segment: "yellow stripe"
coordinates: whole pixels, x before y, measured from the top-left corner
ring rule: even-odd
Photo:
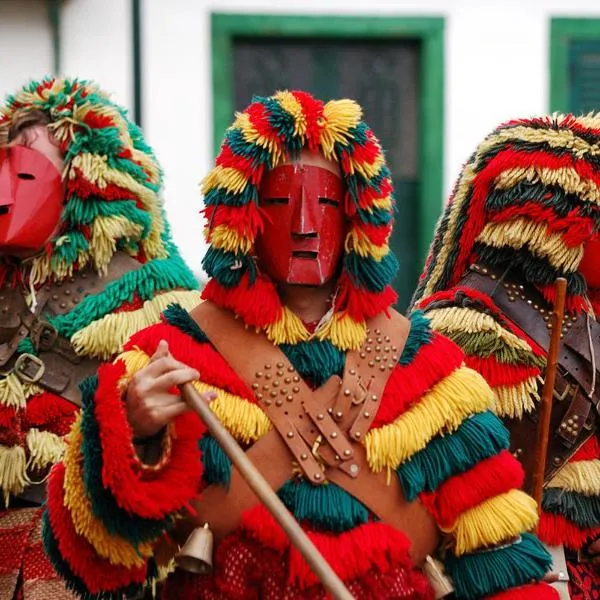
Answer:
[[[192,383],[199,393],[210,392],[217,392],[217,397],[210,404],[210,408],[235,439],[244,443],[252,443],[259,439],[271,429],[272,425],[265,413],[255,404],[243,398],[201,381],[196,381]],[[121,354],[117,360],[123,360],[126,366],[127,372],[119,384],[125,386],[135,372],[146,366],[150,361],[150,356],[140,349],[136,349]]]
[[[213,247],[219,249],[230,252],[248,254],[251,250],[253,246],[253,240],[242,234],[237,230],[226,225],[218,225],[213,231],[210,237],[210,241]]]
[[[10,506],[10,499],[11,495],[15,496],[21,494],[25,488],[30,482],[27,473],[27,459],[25,449],[20,446],[8,446],[0,445],[0,488],[2,491],[5,506]]]
[[[330,159],[337,160],[335,153],[335,144],[338,143],[345,145],[351,138],[350,130],[358,125],[362,116],[362,108],[355,102],[348,99],[343,99],[339,100],[333,100],[325,104],[323,112],[324,118],[324,124],[321,134],[321,147],[326,157]]]
[[[205,195],[213,189],[218,188],[222,188],[234,194],[238,194],[242,192],[248,183],[248,179],[242,171],[232,167],[224,167],[217,165],[211,170],[202,183],[202,193]]]
[[[381,261],[381,259],[389,253],[389,248],[387,242],[381,246],[377,246],[371,242],[367,235],[356,228],[352,228],[347,237],[345,243],[345,248],[346,252],[354,251],[362,257],[365,258],[372,258],[377,261]]]
[[[524,532],[533,529],[538,521],[537,506],[535,500],[520,490],[514,489],[508,492],[487,500],[475,507],[464,512],[457,520],[452,528],[443,530],[447,533],[452,534],[455,539],[455,545],[454,554],[458,556],[484,548],[494,546],[510,540]]]
[[[282,310],[281,317],[274,322],[268,325],[265,331],[268,339],[276,345],[289,344],[295,345],[310,338],[310,334],[300,318],[294,314],[291,310],[284,306]]]
[[[282,154],[279,144],[274,138],[267,138],[260,134],[253,126],[247,113],[237,113],[234,123],[229,129],[240,129],[243,138],[246,142],[255,144],[267,150],[271,156],[271,166],[278,164],[281,158]]]
[[[572,272],[576,271],[583,256],[583,245],[575,247],[568,247],[559,233],[554,232],[544,223],[537,223],[525,218],[518,218],[506,222],[498,223],[488,223],[479,235],[476,241],[482,242],[489,246],[500,248],[509,247],[517,250],[527,246],[533,254],[541,258],[546,258],[553,267],[562,271]]]
[[[78,416],[70,433],[64,460],[65,471],[64,488],[64,502],[70,513],[73,525],[77,534],[83,537],[92,545],[99,556],[106,559],[113,565],[120,565],[130,568],[143,566],[145,562],[144,557],[152,557],[152,545],[148,543],[140,544],[137,548],[119,536],[110,534],[99,519],[93,514],[91,502],[86,494],[83,481],[83,471],[81,457],[82,436],[81,431],[81,415]]]
[[[0,405],[7,407],[11,407],[17,410],[22,410],[26,408],[26,402],[29,397],[43,392],[43,389],[35,384],[26,383],[21,381],[13,371],[6,376],[0,379]]]
[[[431,322],[431,328],[438,331],[451,332],[459,332],[468,334],[485,333],[493,333],[497,335],[499,339],[511,348],[527,353],[533,353],[531,346],[525,341],[504,328],[491,316],[470,308],[454,307],[439,309],[435,309],[428,311],[427,315]]]
[[[514,418],[521,419],[525,413],[529,413],[534,410],[539,399],[539,386],[541,379],[537,377],[531,377],[524,381],[516,385],[506,386],[501,386],[493,388],[495,398],[494,411],[498,416],[505,418]]]
[[[74,348],[78,354],[108,359],[121,351],[124,344],[132,334],[152,324],[159,322],[161,312],[171,303],[178,303],[187,310],[191,310],[200,303],[200,294],[196,291],[177,291],[163,293],[144,303],[143,307],[134,311],[110,314],[94,322],[77,332],[71,339]]]
[[[41,471],[47,467],[55,464],[61,460],[65,450],[65,444],[64,439],[53,433],[48,431],[41,431],[35,428],[30,428],[27,433],[26,442],[29,452],[29,457],[30,467]]]
[[[97,270],[105,270],[117,250],[116,244],[116,240],[123,239],[139,240],[142,233],[142,226],[131,221],[123,216],[97,216],[94,220],[91,227],[90,249],[93,259],[94,265]]]
[[[344,351],[358,350],[363,343],[366,337],[366,322],[356,322],[348,315],[333,314],[330,319],[327,320],[322,327],[318,328],[314,335],[320,340],[329,340],[338,348]]]
[[[574,168],[564,168],[553,169],[536,166],[531,166],[526,168],[518,168],[508,169],[502,172],[496,179],[495,184],[498,189],[509,189],[513,187],[521,181],[540,182],[547,186],[556,186],[560,187],[569,193],[579,196],[581,200],[600,204],[600,190],[597,183],[590,179],[583,178],[578,174]]]
[[[388,195],[384,197],[373,200],[372,206],[379,209],[388,211],[392,210],[393,206],[393,202],[392,197]],[[370,209],[366,209],[371,213],[374,212]]]
[[[210,403],[210,408],[235,439],[244,443],[252,443],[258,440],[272,428],[272,424],[264,412],[255,404],[248,401],[243,398],[202,382],[193,382],[194,387],[201,393],[211,391],[217,392],[217,398]]]
[[[307,124],[307,120],[300,103],[290,91],[279,91],[273,96],[279,103],[282,109],[286,111],[294,119],[294,131],[293,135],[300,138],[301,142],[304,143],[304,139],[306,132]]]
[[[561,469],[549,483],[547,487],[556,488],[560,488],[569,492],[573,492],[590,496],[600,496],[600,460],[594,458],[593,460],[577,461],[570,462]]]
[[[493,393],[483,378],[476,372],[463,365],[433,387],[419,402],[391,424],[370,431],[365,437],[365,443],[369,465],[374,471],[379,472],[385,468],[395,469],[414,454],[424,448],[433,437],[443,432],[453,432],[465,418],[474,413],[478,413],[490,408],[493,401]]]
[[[352,168],[352,173],[355,171],[359,173],[369,180],[379,174],[383,166],[385,166],[385,161],[382,154],[378,153],[372,163],[358,161],[351,157],[350,161]]]

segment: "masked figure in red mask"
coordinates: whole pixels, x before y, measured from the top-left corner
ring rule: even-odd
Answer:
[[[297,600],[326,598],[324,589],[269,513],[257,501],[203,423],[185,408],[174,387],[191,380],[357,599],[431,599],[447,582],[431,556],[440,556],[459,598],[555,598],[554,590],[540,581],[550,558],[530,531],[537,521],[535,502],[520,490],[523,470],[507,451],[508,433],[488,409],[492,393],[481,377],[463,365],[464,356],[457,346],[434,331],[420,312],[409,321],[390,308],[396,297],[389,285],[397,265],[388,245],[394,212],[391,179],[377,139],[361,119],[361,109],[350,99],[323,103],[298,90],[255,100],[229,128],[215,166],[204,182],[209,249],[203,263],[211,278],[203,292],[205,301],[190,313],[175,305],[164,311],[163,321],[133,336],[116,362],[99,367],[97,380],[85,390],[83,411],[71,431],[65,460],[51,471],[46,519],[45,544],[53,563],[72,588],[88,598],[116,598],[144,587],[166,563],[194,526],[211,528],[216,542],[212,573],[201,575],[178,569],[167,576],[164,598]]]
[[[600,599],[600,446],[598,434],[598,414],[600,407],[600,171],[597,150],[600,139],[600,118],[566,116],[511,121],[490,134],[479,146],[460,175],[453,196],[439,224],[428,263],[415,298],[416,306],[426,310],[435,330],[447,335],[466,350],[467,364],[484,375],[494,390],[494,409],[511,431],[511,452],[523,463],[526,473],[525,490],[531,490],[534,465],[538,408],[549,342],[548,329],[552,311],[556,278],[567,278],[567,299],[554,397],[539,536],[553,551],[556,586],[564,599],[587,600]]]
[[[6,100],[0,110],[0,598],[31,600],[73,598],[45,556],[41,539],[42,505],[46,496],[46,483],[50,467],[64,457],[65,438],[81,407],[80,385],[95,372],[98,364],[121,351],[123,342],[136,330],[157,321],[161,310],[174,300],[193,307],[199,300],[194,281],[169,238],[158,195],[161,181],[160,168],[137,127],[124,116],[124,112],[91,82],[51,78],[31,84]]]

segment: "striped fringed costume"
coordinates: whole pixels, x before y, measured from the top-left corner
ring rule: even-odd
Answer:
[[[282,350],[305,381],[314,389],[344,369],[347,352],[358,348],[366,338],[366,320],[388,309],[396,299],[390,285],[397,263],[387,244],[394,218],[391,177],[377,139],[361,119],[361,108],[349,99],[323,103],[302,92],[285,92],[269,98],[256,98],[228,130],[214,168],[204,182],[209,248],[203,264],[211,279],[202,293],[204,298],[233,311],[247,326],[261,330]],[[97,381],[86,390],[83,411],[71,432],[65,461],[52,470],[43,538],[52,562],[71,587],[85,598],[119,598],[124,589],[133,592],[158,574],[169,556],[163,550],[175,518],[207,484],[228,484],[232,464],[195,415],[188,413],[177,418],[169,431],[168,444],[158,468],[142,466],[136,458],[121,395],[132,375],[148,363],[160,340],[166,340],[173,356],[199,370],[201,381],[194,384],[199,391],[217,390],[211,408],[242,446],[249,447],[272,429],[253,393],[209,343],[205,334],[180,306],[166,309],[162,322],[134,335],[118,360],[99,369]],[[482,377],[465,367],[462,350],[432,329],[427,319],[416,312],[405,347],[387,383],[375,421],[363,440],[370,469],[398,478],[408,500],[421,496],[445,536],[443,560],[461,598],[555,598],[553,589],[539,582],[549,565],[549,556],[529,532],[538,520],[532,499],[519,490],[523,471],[507,451],[507,431],[489,410],[492,394]],[[275,285],[258,270],[252,250],[262,217],[256,205],[262,173],[303,148],[318,149],[340,165],[347,191],[346,203],[349,225],[342,269],[330,314],[313,331],[282,304]],[[409,559],[407,536],[372,517],[366,507],[333,483],[317,486],[300,477],[289,480],[277,492],[357,599],[432,599],[430,584]],[[221,542],[216,553],[214,575],[202,577],[177,570],[167,577],[164,598],[297,600],[326,598],[322,586],[265,509],[259,506],[245,512],[240,527]]]
[[[449,204],[439,223],[426,267],[413,301],[416,307],[425,310],[435,330],[446,335],[463,348],[467,355],[466,363],[485,377],[494,390],[496,414],[506,420],[524,419],[537,408],[541,391],[547,352],[532,339],[530,329],[516,326],[498,307],[493,298],[460,283],[467,270],[494,269],[500,285],[504,274],[507,281],[521,281],[522,287],[512,292],[513,302],[518,301],[520,294],[526,299],[537,293],[551,303],[556,278],[563,275],[568,281],[567,310],[569,328],[577,319],[584,322],[600,312],[600,299],[587,289],[585,278],[578,271],[585,243],[600,226],[600,172],[598,158],[600,143],[600,117],[553,116],[541,119],[512,121],[498,128],[481,143],[462,171]],[[600,446],[597,433],[587,441],[549,482],[545,491],[539,535],[549,545],[564,545],[567,550],[571,597],[575,599],[600,598],[600,569],[577,559],[577,552],[586,544],[600,536]],[[531,435],[535,437],[535,427],[532,423]],[[588,334],[582,342],[588,347]]]
[[[107,360],[122,351],[123,344],[131,334],[158,321],[161,311],[173,301],[190,308],[199,302],[195,278],[184,264],[170,238],[159,195],[162,173],[151,150],[145,143],[138,127],[91,82],[50,78],[30,84],[6,100],[0,108],[0,122],[4,123],[28,111],[41,110],[50,118],[49,127],[64,154],[66,194],[60,230],[41,255],[22,263],[0,258],[0,281],[6,288],[21,289],[31,310],[47,288],[63,281],[65,285],[84,272],[90,295],[68,291],[60,314],[51,314],[42,308],[42,315],[83,359]],[[45,557],[41,536],[42,508],[36,506],[45,496],[41,486],[51,465],[61,460],[66,449],[65,438],[79,411],[76,405],[34,383],[25,383],[12,370],[0,376],[0,486],[2,494],[0,513],[0,597],[51,600],[73,597]],[[124,260],[136,268],[105,285],[101,281],[117,251],[125,256]],[[29,336],[20,341],[17,353],[37,354],[36,345]],[[38,491],[33,502],[30,493],[35,487]]]

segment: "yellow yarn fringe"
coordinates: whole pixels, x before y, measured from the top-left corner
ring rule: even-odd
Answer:
[[[95,268],[101,272],[106,272],[109,263],[117,250],[117,240],[125,238],[135,240],[140,238],[142,231],[142,226],[135,223],[122,216],[97,216],[94,220],[91,229],[91,236],[89,245]]]
[[[564,168],[554,169],[544,168],[537,166],[531,166],[527,168],[520,168],[508,169],[500,174],[497,178],[495,183],[497,188],[502,189],[512,188],[513,186],[522,181],[528,181],[534,183],[540,182],[547,186],[557,186],[563,189],[568,193],[578,195],[582,201],[587,201],[600,204],[600,191],[598,188],[597,183],[589,179],[583,179],[573,168]]]
[[[2,490],[5,506],[9,507],[9,500],[11,495],[15,496],[21,494],[25,488],[30,482],[27,473],[27,459],[25,449],[17,445],[11,447],[0,445],[0,487]]]
[[[307,120],[301,105],[292,93],[288,91],[278,91],[274,96],[276,100],[280,103],[281,108],[287,112],[294,119],[294,136],[300,137],[303,145],[306,132]]]
[[[29,451],[29,466],[41,470],[58,462],[61,460],[65,450],[65,444],[64,439],[53,433],[32,428],[27,432],[26,441],[27,447]]]
[[[368,237],[357,228],[353,228],[346,238],[345,245],[345,249],[347,253],[353,250],[359,255],[364,258],[372,258],[379,261],[389,253],[389,249],[387,241],[381,246],[377,246],[370,241]]]
[[[26,406],[26,401],[30,396],[43,392],[42,388],[34,384],[21,382],[15,373],[10,373],[0,381],[0,404],[7,407],[12,407],[18,410],[23,410]]]
[[[92,545],[99,556],[106,559],[113,565],[121,565],[127,568],[140,567],[145,563],[144,558],[152,556],[152,547],[150,543],[141,544],[136,548],[127,541],[119,536],[110,534],[99,519],[93,514],[91,502],[86,494],[83,482],[83,472],[81,460],[81,452],[82,436],[80,428],[81,424],[81,416],[78,417],[69,435],[69,441],[65,455],[64,503],[70,512],[73,525],[78,535],[82,536]]]
[[[148,258],[166,258],[167,252],[161,238],[164,228],[163,216],[160,209],[161,205],[156,193],[136,181],[131,175],[112,169],[108,165],[106,156],[85,153],[74,157],[71,164],[79,169],[87,180],[101,188],[105,188],[109,184],[114,184],[131,191],[134,195],[140,199],[146,210],[150,213],[152,227],[146,239],[141,242],[144,252]],[[70,169],[70,177],[74,178],[78,176],[74,169]]]
[[[281,317],[276,321],[270,324],[265,328],[265,332],[269,340],[276,345],[285,344],[296,344],[309,339],[310,334],[300,318],[291,311],[288,307],[283,306]]]
[[[359,162],[355,160],[351,157],[350,160],[351,168],[351,172],[357,171],[366,178],[370,179],[378,175],[382,168],[385,164],[385,160],[380,150],[373,163]]]
[[[356,350],[360,348],[366,337],[366,322],[356,322],[348,315],[333,314],[314,334],[320,340],[329,340],[337,347],[345,351]]]
[[[71,339],[74,349],[78,354],[107,359],[121,351],[124,344],[132,334],[146,327],[159,321],[160,315],[169,304],[178,303],[187,310],[191,310],[200,303],[200,296],[198,291],[175,291],[161,294],[150,300],[145,302],[142,308],[134,311],[111,314],[105,316],[77,332]]]
[[[493,401],[493,393],[483,378],[472,369],[462,366],[433,387],[419,402],[391,424],[369,431],[365,437],[365,445],[369,464],[372,470],[378,472],[386,468],[395,469],[414,454],[423,449],[434,436],[442,433],[454,431],[466,417],[490,408]]]
[[[235,439],[244,443],[252,443],[259,439],[272,428],[271,422],[262,410],[256,405],[239,396],[227,392],[213,385],[207,384],[201,381],[196,381],[192,383],[199,393],[216,392],[217,396],[210,404],[211,409]],[[126,367],[126,373],[119,382],[120,386],[125,387],[135,373],[149,364],[150,356],[140,349],[136,349],[121,354],[117,360],[122,360]]]
[[[538,257],[547,258],[550,264],[558,270],[570,272],[576,271],[583,256],[583,245],[575,247],[568,247],[559,233],[554,232],[544,223],[539,223],[520,217],[510,221],[499,223],[487,223],[477,238],[478,241],[497,248],[509,247],[515,249],[519,249],[526,246]]]
[[[458,556],[484,548],[500,544],[534,528],[538,521],[537,506],[535,500],[520,490],[514,489],[508,492],[487,500],[475,507],[464,512],[457,520],[451,529],[442,530],[453,535],[455,542],[454,553]]]
[[[471,308],[453,307],[437,309],[429,311],[427,315],[431,322],[431,326],[434,330],[444,332],[481,333],[495,333],[497,337],[513,349],[531,353],[532,349],[528,343],[514,334],[504,328],[491,316]]]
[[[530,413],[535,409],[536,403],[540,401],[539,390],[539,384],[540,378],[536,377],[530,377],[525,381],[515,385],[507,386],[501,386],[493,388],[495,398],[494,411],[500,417],[516,418],[521,419],[525,413]]]
[[[362,109],[354,100],[344,99],[340,100],[333,100],[326,103],[323,110],[324,120],[324,126],[320,137],[321,147],[326,158],[336,160],[334,149],[336,143],[346,144],[351,136],[349,132],[352,128],[356,127],[362,118]]]
[[[590,496],[600,496],[600,459],[571,462],[564,466],[553,479],[549,482],[548,487],[555,488],[560,488],[566,491],[578,493]]]
[[[226,225],[218,225],[210,235],[210,240],[213,247],[219,249],[230,252],[247,254],[251,251],[253,244],[253,240],[237,231],[236,229],[230,228]]]
[[[203,393],[212,391],[217,393],[217,397],[210,404],[210,408],[234,438],[244,443],[252,443],[258,440],[272,428],[272,423],[263,411],[256,405],[240,397],[200,381],[196,381],[192,383],[198,392]]]
[[[232,193],[238,194],[242,192],[248,183],[248,180],[244,173],[233,167],[223,167],[217,164],[205,178],[202,185],[202,193],[206,194],[213,189],[218,188],[223,188]]]
[[[265,137],[257,131],[251,123],[248,113],[236,113],[234,122],[230,129],[240,129],[244,140],[249,143],[254,143],[268,151],[271,156],[271,166],[278,164],[282,156],[280,148],[276,140]]]

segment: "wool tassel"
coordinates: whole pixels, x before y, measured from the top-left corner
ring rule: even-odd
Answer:
[[[29,452],[29,466],[34,469],[41,470],[60,461],[64,453],[65,447],[64,439],[51,432],[47,431],[41,431],[35,428],[31,428],[27,433],[26,442]]]
[[[483,598],[500,591],[525,585],[533,579],[541,580],[552,564],[551,557],[540,542],[533,535],[525,533],[514,542],[468,554],[458,557],[448,554],[446,562],[446,569],[454,584],[458,597],[473,600]]]
[[[9,506],[11,495],[17,496],[22,493],[26,486],[30,483],[27,474],[27,459],[25,449],[18,445],[10,447],[0,445],[0,487],[3,493],[4,501],[5,506]]]

